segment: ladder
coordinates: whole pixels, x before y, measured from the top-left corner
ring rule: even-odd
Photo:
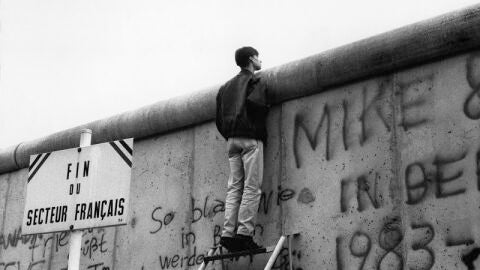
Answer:
[[[292,237],[298,233],[290,235],[282,235],[275,246],[271,246],[263,248],[230,253],[223,253],[223,248],[220,246],[212,247],[204,258],[204,261],[197,270],[204,270],[210,261],[211,262],[218,260],[230,259],[235,258],[246,256],[250,256],[251,261],[254,254],[272,253],[264,269],[265,270],[271,270],[280,252],[285,241],[288,239],[288,243],[290,270],[293,270],[291,245]]]

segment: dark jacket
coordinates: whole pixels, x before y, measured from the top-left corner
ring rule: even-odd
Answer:
[[[225,83],[219,90],[216,100],[216,124],[219,131],[225,139],[232,137],[240,137],[257,139],[266,142],[267,134],[265,124],[268,111],[267,94],[267,90],[265,84],[261,82],[259,78],[247,70],[243,70],[230,80]]]

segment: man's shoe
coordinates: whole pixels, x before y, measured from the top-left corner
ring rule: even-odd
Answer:
[[[236,238],[240,240],[242,244],[241,245],[242,250],[253,250],[262,248],[262,247],[255,243],[252,236],[249,236],[237,234],[236,237]]]
[[[237,251],[243,250],[242,243],[243,245],[242,241],[237,238],[229,237],[221,237],[220,242],[220,244],[221,246],[226,248],[230,253],[235,252],[239,252]]]

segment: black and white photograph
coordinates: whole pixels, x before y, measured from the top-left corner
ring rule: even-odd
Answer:
[[[0,270],[480,270],[480,3],[474,0],[334,1],[306,0],[177,0],[0,0]]]

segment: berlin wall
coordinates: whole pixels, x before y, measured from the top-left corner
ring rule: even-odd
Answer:
[[[264,180],[255,240],[264,245],[273,245],[282,233],[301,232],[293,241],[293,265],[295,270],[402,269],[467,269],[467,263],[480,270],[480,210],[480,6],[474,6],[262,72],[272,94],[274,105],[268,117],[268,144],[266,148]],[[92,128],[94,143],[135,136],[128,226],[86,230],[83,235],[81,269],[112,270],[197,269],[209,248],[219,242],[223,219],[227,177],[229,172],[224,140],[217,131],[213,119],[217,86],[186,97],[158,103],[107,119],[100,120],[0,151],[0,270],[61,270],[67,268],[69,232],[21,236],[29,155],[77,146],[80,128]],[[269,256],[259,254],[252,261],[248,258],[217,262],[209,269],[263,269]],[[289,269],[288,249],[283,248],[273,269]]]

